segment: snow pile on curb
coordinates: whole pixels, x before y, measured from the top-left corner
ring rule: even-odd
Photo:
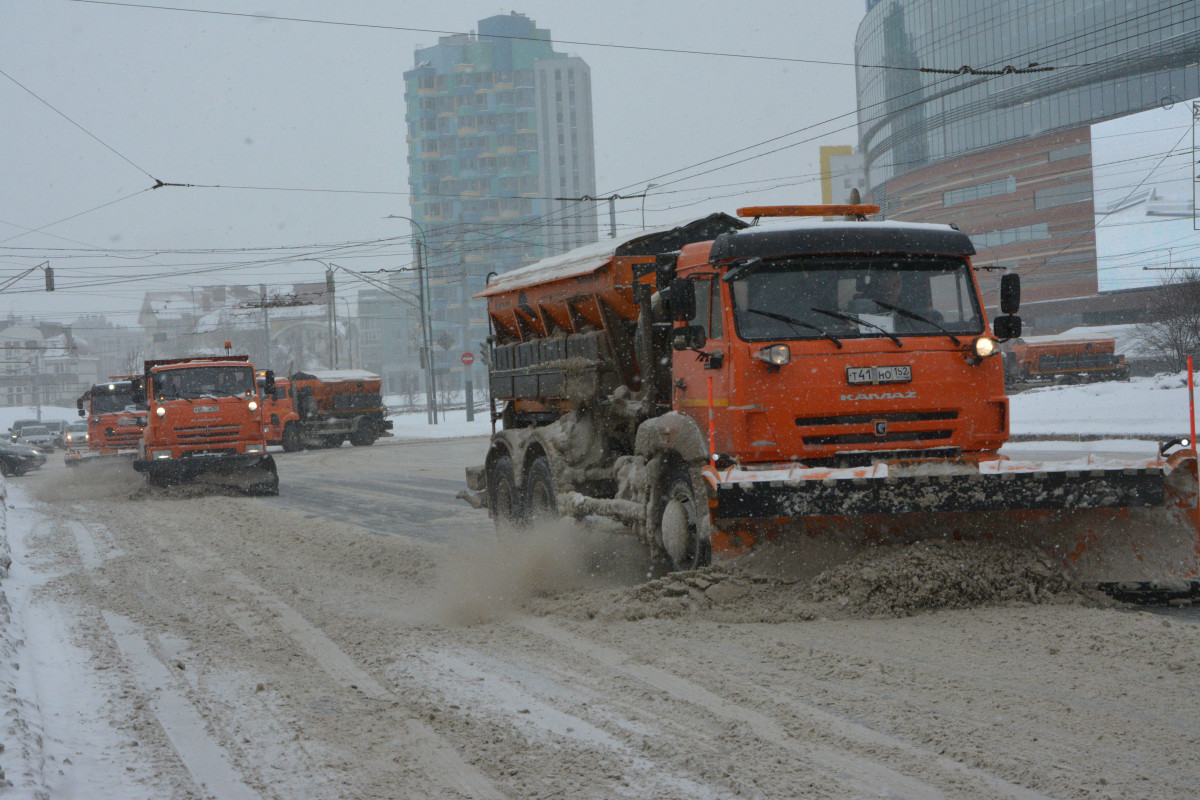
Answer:
[[[16,655],[21,643],[15,635],[12,623],[12,614],[8,598],[3,584],[7,583],[12,562],[7,530],[8,488],[5,480],[0,477],[0,625],[2,629],[0,636],[0,658],[3,662],[0,668],[0,710],[3,710],[6,723],[2,730],[4,738],[0,743],[0,755],[4,752],[6,743],[10,745],[17,732],[14,727],[21,722],[21,718],[11,704],[19,692],[13,672],[16,668]],[[0,789],[10,788],[14,785],[7,779],[2,765],[0,765]]]

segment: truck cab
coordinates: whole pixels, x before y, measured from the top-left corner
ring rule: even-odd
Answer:
[[[946,457],[995,452],[1008,437],[1008,408],[1000,360],[989,358],[996,350],[971,271],[972,246],[967,236],[945,225],[834,223],[819,220],[745,229],[681,248],[676,267],[677,277],[695,298],[694,319],[675,322],[671,407],[693,418],[702,431],[711,432],[711,453],[744,465],[786,462],[841,467],[862,465],[880,457]]]
[[[86,417],[88,421],[87,447],[90,452],[97,455],[130,454],[134,453],[141,439],[146,422],[146,408],[142,376],[113,376],[108,381],[95,384],[76,401],[80,417]],[[77,446],[73,445],[71,449],[82,450]]]

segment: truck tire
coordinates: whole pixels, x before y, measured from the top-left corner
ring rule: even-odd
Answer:
[[[555,497],[552,472],[549,460],[544,456],[539,456],[531,464],[526,476],[524,490],[524,516],[530,525],[555,519],[560,516]]]
[[[368,420],[363,419],[354,429],[349,438],[352,445],[356,447],[369,446],[373,444],[378,437],[377,431],[375,425]]]
[[[282,435],[282,447],[285,452],[297,452],[303,448],[303,440],[300,428],[298,424],[294,422],[290,422],[285,425]]]
[[[491,505],[490,511],[497,528],[521,528],[526,524],[521,494],[516,486],[515,475],[511,458],[507,455],[501,455],[494,460],[489,471],[489,497]]]
[[[711,561],[711,541],[698,541],[698,528],[697,521],[702,510],[695,494],[691,472],[685,465],[679,464],[669,472],[666,485],[665,503],[660,524],[663,546],[667,553],[673,571],[685,571],[707,566]]]

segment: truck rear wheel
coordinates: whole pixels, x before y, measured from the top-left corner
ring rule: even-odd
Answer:
[[[489,471],[489,496],[491,500],[491,512],[497,527],[524,527],[524,516],[520,493],[516,486],[515,475],[511,458],[507,455],[501,455],[494,460]]]
[[[680,465],[669,474],[661,523],[662,542],[674,571],[685,571],[707,566],[711,561],[711,542],[699,540],[698,521],[701,508],[696,498],[690,470],[686,466]]]
[[[301,432],[299,426],[294,422],[290,422],[285,425],[282,435],[282,447],[285,452],[295,452],[303,449],[303,442]]]
[[[538,456],[530,466],[525,480],[524,507],[526,520],[532,524],[558,518],[559,514],[553,486],[552,472],[549,460],[544,456]]]
[[[352,445],[356,447],[369,446],[373,444],[377,438],[377,432],[374,425],[365,420],[358,425],[356,425],[349,438]]]

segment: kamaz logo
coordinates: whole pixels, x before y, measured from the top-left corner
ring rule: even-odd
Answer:
[[[848,394],[843,394],[839,397],[842,402],[849,402],[875,400],[912,399],[917,397],[917,391],[910,391],[908,392],[891,392]]]

